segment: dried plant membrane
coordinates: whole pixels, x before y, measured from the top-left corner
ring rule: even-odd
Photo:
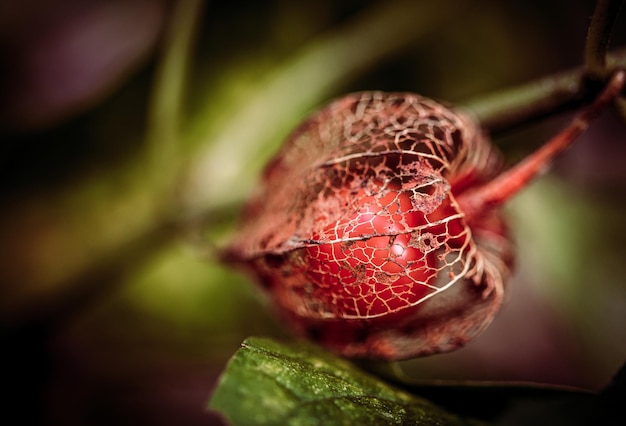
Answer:
[[[408,349],[396,349],[413,343],[418,335],[426,353],[458,347],[490,321],[502,298],[503,278],[508,274],[510,247],[500,215],[491,212],[480,218],[466,218],[455,199],[461,192],[486,181],[498,171],[499,157],[475,123],[466,116],[415,94],[368,92],[343,97],[315,114],[298,127],[264,173],[262,182],[246,209],[241,227],[228,255],[251,266],[283,312],[295,319],[295,328],[345,354],[368,357],[373,350],[383,357],[405,356]],[[453,315],[459,323],[450,326]]]

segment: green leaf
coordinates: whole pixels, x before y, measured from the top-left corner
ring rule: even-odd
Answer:
[[[209,403],[209,408],[220,412],[232,425],[337,425],[370,424],[391,425],[400,424],[435,425],[478,425],[476,421],[465,419],[449,413],[429,402],[392,387],[376,378],[363,372],[347,361],[334,356],[311,344],[301,343],[282,344],[265,338],[248,338],[231,359]]]

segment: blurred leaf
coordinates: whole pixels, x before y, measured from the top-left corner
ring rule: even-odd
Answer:
[[[329,97],[337,95],[336,91],[344,84],[373,66],[426,39],[456,17],[463,16],[473,3],[450,0],[434,2],[401,0],[390,2],[380,2],[366,8],[346,23],[320,35],[301,47],[289,58],[275,65],[270,72],[249,71],[260,64],[245,63],[246,70],[229,70],[225,80],[218,82],[221,87],[212,87],[204,97],[204,105],[190,123],[189,137],[200,145],[192,160],[189,172],[189,179],[183,191],[183,208],[190,213],[210,211],[222,205],[241,200],[251,189],[261,168],[291,129],[305,113]],[[247,76],[252,76],[251,84],[246,89],[244,82]]]
[[[356,424],[400,424],[445,425],[479,424],[475,421],[461,418],[447,412],[429,402],[394,388],[359,370],[346,361],[336,357],[308,344],[282,344],[263,338],[248,338],[229,363],[210,402],[209,408],[219,411],[234,425],[303,424],[311,425]]]

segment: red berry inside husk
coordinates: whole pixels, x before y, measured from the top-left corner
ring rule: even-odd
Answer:
[[[504,278],[508,275],[512,254],[505,227],[497,211],[482,213],[469,221],[460,210],[456,197],[493,177],[499,169],[499,156],[473,120],[436,102],[413,94],[368,92],[344,97],[310,117],[296,130],[266,170],[261,184],[248,204],[238,235],[226,253],[227,259],[245,264],[258,278],[293,329],[343,355],[357,357],[397,359],[451,350],[467,342],[490,322],[502,301]]]
[[[338,314],[345,318],[376,318],[415,304],[438,289],[433,283],[437,276],[436,250],[444,243],[458,249],[468,237],[464,227],[452,220],[445,224],[437,224],[450,213],[449,205],[442,205],[429,215],[414,210],[409,195],[396,189],[386,189],[383,196],[378,199],[363,194],[363,189],[356,193],[360,209],[351,216],[346,217],[324,230],[327,235],[334,233],[334,242],[312,245],[303,249],[303,259],[308,265],[307,274],[311,281],[318,283],[316,295],[330,306],[336,306]],[[408,231],[418,228],[422,231],[418,234]],[[363,240],[362,235],[374,235]]]
[[[510,239],[498,207],[519,190],[559,153],[566,149],[587,126],[590,120],[623,89],[626,73],[618,69],[600,95],[560,133],[512,169],[500,174],[499,155],[476,123],[467,116],[428,99],[409,93],[366,92],[343,97],[310,117],[295,130],[265,172],[261,184],[247,206],[239,232],[223,258],[247,266],[259,279],[292,329],[345,356],[385,359],[400,359],[452,350],[466,343],[490,323],[501,304],[513,257]]]

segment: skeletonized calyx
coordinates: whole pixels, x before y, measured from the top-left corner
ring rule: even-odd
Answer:
[[[291,135],[265,171],[259,187],[245,209],[243,220],[234,241],[225,252],[225,259],[245,264],[258,278],[287,322],[298,332],[345,356],[387,359],[400,359],[452,350],[464,344],[490,323],[503,300],[504,286],[514,256],[500,211],[492,209],[467,216],[463,211],[462,195],[490,180],[500,171],[500,157],[477,124],[464,114],[412,93],[364,92],[343,97],[308,118]]]

